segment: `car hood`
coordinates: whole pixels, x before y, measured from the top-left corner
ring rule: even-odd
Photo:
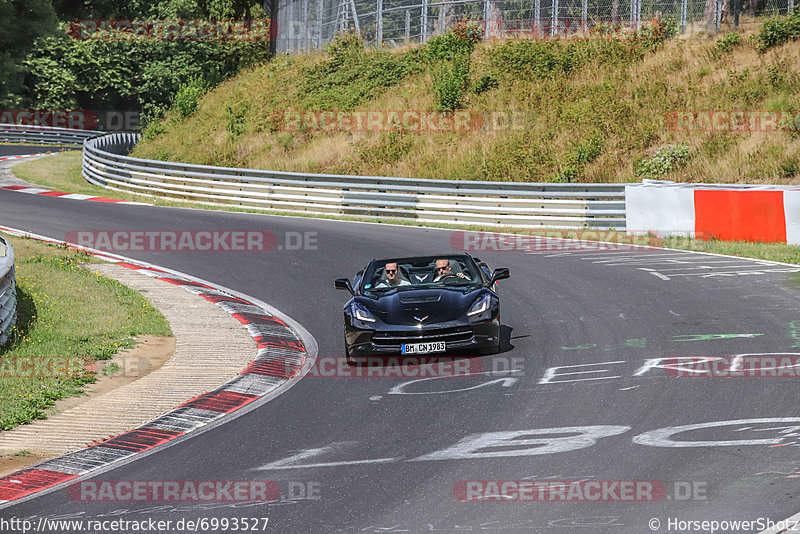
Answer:
[[[387,324],[415,326],[454,321],[464,316],[472,304],[481,293],[481,289],[443,289],[433,288],[429,289],[403,290],[395,291],[380,295],[373,299],[366,298],[360,301],[366,305],[380,320]]]

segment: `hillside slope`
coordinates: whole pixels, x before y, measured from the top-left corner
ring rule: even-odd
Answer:
[[[395,50],[365,50],[353,36],[342,37],[325,52],[280,57],[242,73],[200,97],[196,111],[174,108],[162,121],[151,126],[133,155],[146,158],[278,170],[455,179],[596,182],[637,181],[644,177],[696,182],[800,183],[800,45],[790,42],[759,54],[748,35],[667,39],[670,30],[656,21],[641,35],[613,33],[582,40],[481,42],[468,28],[460,28],[425,45]],[[475,127],[430,132],[430,126],[402,131],[367,131],[350,126],[334,132],[315,124],[320,110],[367,111],[434,111],[460,108]],[[715,110],[759,112],[752,114],[706,114]],[[740,126],[715,130],[729,120]],[[393,118],[385,113],[379,116],[384,125]],[[743,131],[750,122],[761,132]]]

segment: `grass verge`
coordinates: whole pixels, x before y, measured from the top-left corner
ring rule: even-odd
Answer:
[[[90,369],[92,362],[111,358],[118,350],[134,346],[137,335],[171,335],[169,324],[145,297],[121,284],[82,268],[83,264],[95,261],[91,256],[64,248],[27,239],[3,235],[14,246],[17,284],[18,320],[7,344],[0,348],[0,431],[38,419],[46,418],[48,409],[59,399],[80,394],[84,385],[95,381],[97,374]]]
[[[19,177],[37,184],[71,192],[81,192],[115,198],[142,201],[143,197],[100,188],[87,183],[80,174],[80,152],[68,152],[16,165],[12,171]],[[684,238],[650,239],[647,243],[655,246],[728,255],[789,263],[800,264],[800,246],[787,245],[776,243],[759,243],[688,239]],[[156,205],[252,213],[285,215],[344,220],[399,224],[413,226],[423,226],[407,220],[386,218],[370,219],[348,216],[324,216],[220,206],[209,206],[198,203],[182,202],[158,199],[149,199]],[[493,232],[520,233],[527,235],[552,235],[554,230],[523,230],[512,228],[485,227],[476,225],[447,225],[425,224],[430,227]],[[613,232],[601,232],[611,240],[618,242],[632,242],[631,238],[623,233]],[[642,239],[632,241],[635,243],[643,243]],[[564,232],[564,237],[569,237],[568,232]]]

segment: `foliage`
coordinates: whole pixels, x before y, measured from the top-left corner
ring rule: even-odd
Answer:
[[[498,77],[494,73],[490,73],[480,77],[472,86],[471,91],[475,94],[481,94],[485,92],[498,86],[499,82]]]
[[[326,60],[304,69],[304,81],[296,95],[303,109],[326,110],[336,109],[343,110],[352,110],[362,102],[378,96],[388,88],[398,84],[409,75],[419,72],[423,66],[419,50],[415,50],[405,53],[397,53],[381,50],[367,52],[360,38],[353,34],[342,34],[331,42],[326,48],[329,56]]]
[[[54,0],[51,6],[48,0],[2,0],[0,4],[0,70],[4,75],[0,80],[0,104],[6,108],[120,110],[143,111],[150,119],[160,116],[181,87],[194,78],[202,79],[207,86],[213,86],[244,68],[269,58],[269,44],[261,42],[130,40],[79,40],[69,37],[67,21],[80,18],[183,18],[245,16],[264,16],[258,2],[242,0],[166,0],[156,3],[144,0],[125,2],[103,0],[81,3]],[[56,25],[56,15],[63,21]]]
[[[758,33],[753,38],[757,49],[761,52],[765,52],[771,48],[778,46],[790,41],[794,41],[800,39],[800,10],[795,9],[790,16],[778,17],[767,20],[762,23]]]
[[[226,106],[226,129],[233,137],[237,137],[243,134],[246,128],[246,123],[245,119],[248,111],[248,106],[244,103],[240,103],[234,106]]]
[[[173,108],[176,112],[179,118],[183,119],[193,115],[197,108],[199,100],[207,90],[207,86],[204,80],[198,77],[191,77],[188,81],[181,85],[175,96],[173,104]]]
[[[25,94],[24,73],[20,60],[31,51],[36,40],[41,36],[50,34],[56,31],[56,14],[48,0],[1,0],[0,5],[0,74],[0,109],[16,109],[32,105],[31,99]]]
[[[425,55],[432,69],[432,79],[437,111],[452,111],[462,108],[464,101],[464,93],[469,82],[470,72],[471,55],[477,42],[482,34],[473,30],[467,22],[461,22],[448,30],[444,35],[435,37],[428,42],[424,49]]]
[[[715,47],[719,52],[726,53],[730,52],[736,47],[742,45],[742,40],[740,34],[733,32],[727,33],[724,37],[716,41]]]
[[[688,162],[690,155],[688,147],[685,143],[670,145],[664,145],[651,157],[642,161],[638,166],[637,173],[640,177],[644,177],[657,178],[663,176],[684,165]]]

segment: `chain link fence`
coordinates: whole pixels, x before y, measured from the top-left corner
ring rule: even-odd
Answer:
[[[642,23],[656,18],[674,20],[681,32],[715,31],[735,23],[751,25],[771,16],[789,14],[794,8],[794,0],[442,0],[281,0],[279,5],[277,49],[279,53],[319,49],[340,33],[346,31],[357,32],[368,45],[394,47],[409,43],[423,43],[432,37],[441,34],[458,20],[470,20],[482,25],[485,39],[526,38],[558,38],[580,35],[596,27],[627,27],[634,30],[642,28]]]

